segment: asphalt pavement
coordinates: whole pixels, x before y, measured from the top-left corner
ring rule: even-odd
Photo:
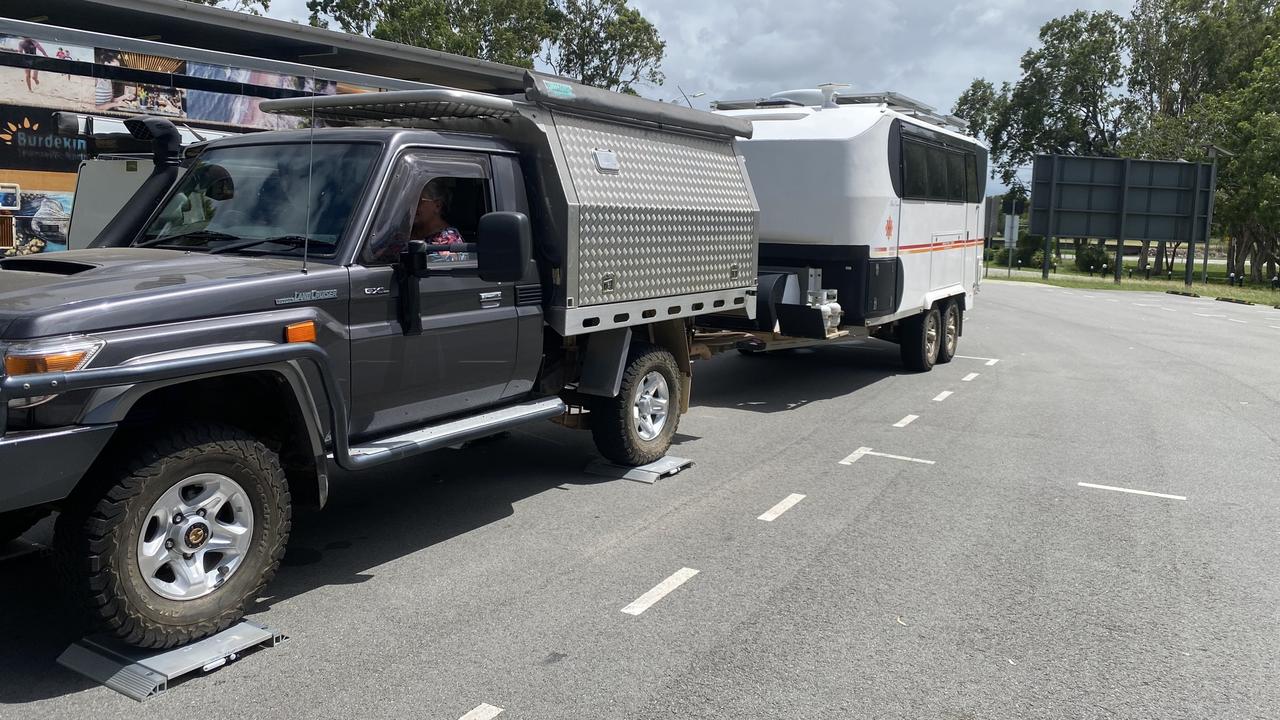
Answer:
[[[297,514],[286,564],[250,617],[290,636],[289,641],[178,685],[143,706],[59,667],[53,660],[75,636],[52,598],[55,574],[35,547],[48,537],[48,522],[10,548],[0,570],[0,718],[500,718],[1272,718],[1280,716],[1280,546],[1280,310],[1158,294],[1070,290],[1023,283],[986,282],[967,321],[957,360],[920,375],[902,369],[894,346],[876,341],[751,357],[729,354],[696,365],[692,409],[682,421],[674,453],[695,460],[693,468],[651,485],[584,474],[594,455],[589,435],[546,424],[405,463],[375,477],[338,477],[328,509]]]

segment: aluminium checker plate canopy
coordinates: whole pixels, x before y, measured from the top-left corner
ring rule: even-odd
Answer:
[[[539,238],[552,246],[541,254],[551,267],[548,322],[564,336],[738,309],[754,317],[759,207],[734,139],[751,135],[750,122],[624,95],[528,73],[524,95],[502,96],[450,89],[430,89],[264,101],[263,111],[314,117],[330,123],[459,130],[497,135],[517,144],[538,172],[528,179],[533,219]]]

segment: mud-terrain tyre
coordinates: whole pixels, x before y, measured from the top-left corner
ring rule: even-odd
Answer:
[[[17,510],[0,514],[0,547],[22,536],[37,523],[49,514],[49,511],[33,510]]]
[[[172,648],[219,632],[239,621],[277,569],[285,550],[292,520],[288,486],[277,455],[245,431],[216,422],[186,425],[122,446],[93,478],[75,494],[55,526],[55,549],[74,598],[86,608],[90,624],[114,634],[127,643],[144,648]]]
[[[941,314],[940,334],[936,364],[945,364],[951,362],[955,355],[958,345],[960,329],[961,313],[959,303],[952,301],[947,301]]]
[[[940,332],[940,314],[936,308],[931,308],[927,311],[904,320],[901,329],[900,346],[901,358],[905,366],[909,369],[922,372],[931,370],[937,358]]]
[[[645,343],[635,343],[630,351],[619,394],[616,398],[597,398],[591,408],[591,428],[597,449],[605,458],[622,465],[637,466],[653,462],[665,456],[676,432],[680,415],[680,385],[682,378],[674,357],[667,350]]]

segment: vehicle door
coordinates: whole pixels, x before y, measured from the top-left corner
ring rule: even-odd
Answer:
[[[411,239],[433,242],[457,237],[450,232],[439,233],[441,218],[445,227],[455,229],[463,242],[475,243],[480,216],[493,209],[494,193],[490,160],[485,154],[409,148],[396,160],[369,235],[351,272],[351,400],[352,434],[358,437],[378,434],[394,429],[422,425],[434,419],[475,410],[497,403],[514,370],[517,341],[517,315],[512,284],[484,282],[476,274],[475,254],[441,251],[430,254],[428,265],[433,274],[415,282],[420,295],[421,335],[406,335],[399,319],[400,290],[396,268],[400,252]],[[441,204],[432,212],[423,204],[424,193]]]

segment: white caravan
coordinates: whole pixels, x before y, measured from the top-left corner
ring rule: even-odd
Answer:
[[[897,93],[839,95],[838,86],[826,85],[819,89],[782,92],[765,100],[716,102],[716,112],[752,121],[753,137],[739,142],[760,208],[758,320],[721,324],[752,333],[738,348],[751,352],[867,335],[900,342],[904,363],[921,371],[952,360],[963,325],[963,312],[972,308],[980,277],[987,147],[962,133],[965,123]]]

